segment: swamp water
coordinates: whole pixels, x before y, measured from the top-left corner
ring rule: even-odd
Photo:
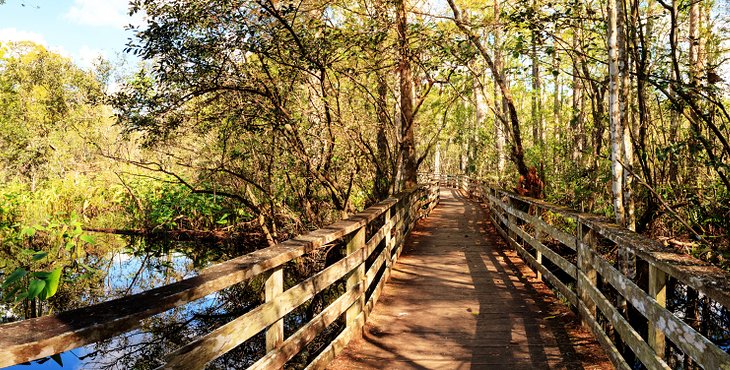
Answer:
[[[107,340],[68,351],[55,356],[5,368],[15,370],[62,369],[152,369],[164,364],[165,355],[249,311],[263,302],[263,278],[259,276],[144,320],[139,328]],[[74,302],[66,308],[86,306],[140,292],[195,276],[202,268],[250,251],[242,251],[232,246],[196,244],[186,242],[179,245],[166,245],[164,250],[178,250],[187,252],[171,252],[161,256],[137,256],[125,253],[110,253],[103,258],[98,258],[88,263],[100,270],[96,280],[83,284],[87,289],[69,289],[75,292]],[[245,369],[265,354],[265,336],[262,332],[208,365],[209,369]],[[344,288],[342,282],[338,282],[284,317],[285,335],[292,334],[341,294]],[[285,290],[328,264],[318,255],[301,257],[308,261],[303,264],[290,263],[284,268]],[[302,354],[291,360],[286,367],[301,368],[328,343],[328,338],[336,336],[343,327],[339,320],[325,330],[324,334],[313,341]],[[222,250],[234,251],[218,257]],[[58,295],[64,293],[61,288]],[[16,317],[9,321],[20,319]]]

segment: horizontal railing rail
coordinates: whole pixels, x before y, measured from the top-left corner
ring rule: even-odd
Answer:
[[[439,201],[438,183],[428,183],[381,202],[345,220],[281,243],[207,268],[194,277],[126,297],[54,315],[0,325],[0,367],[23,363],[98,342],[133,330],[142,324],[143,320],[258,276],[265,277],[264,302],[246,313],[167,355],[162,369],[199,369],[263,331],[266,335],[266,354],[250,367],[254,369],[273,369],[282,367],[330,325],[343,315],[346,323],[345,329],[309,364],[308,368],[323,368],[350,339],[361,334],[363,324],[379,297],[393,265],[400,254],[405,238],[417,220],[429,214]],[[338,240],[346,242],[346,256],[284,292],[283,269],[288,262]],[[284,337],[284,317],[311,298],[341,279],[346,279],[345,292],[290,336]],[[366,241],[366,228],[380,225]],[[371,261],[366,271],[366,261]]]
[[[655,241],[621,227],[602,217],[579,212],[500,189],[464,176],[441,175],[436,179],[445,185],[458,188],[488,205],[490,218],[500,234],[536,272],[537,276],[553,287],[578,313],[600,342],[616,367],[620,369],[632,369],[639,362],[649,369],[663,369],[683,367],[691,362],[705,369],[730,369],[730,330],[729,323],[719,320],[714,331],[707,328],[715,316],[730,318],[730,274],[703,261],[667,248]],[[667,285],[670,280],[685,287],[684,305],[689,308],[697,297],[702,297],[705,317],[691,317],[697,309],[686,309],[679,315],[667,309],[668,297]],[[679,365],[669,359],[669,345],[682,354]],[[689,290],[696,294],[689,299]]]

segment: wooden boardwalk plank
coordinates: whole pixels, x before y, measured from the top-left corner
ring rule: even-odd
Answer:
[[[524,265],[515,252],[506,247],[487,220],[484,209],[452,189],[442,189],[440,204],[427,219],[420,222],[407,241],[404,252],[396,266],[380,300],[369,318],[362,338],[353,341],[328,367],[334,370],[365,369],[568,369],[608,369],[613,368],[602,350],[588,332],[580,327],[579,320],[541,283],[533,279],[534,275]]]

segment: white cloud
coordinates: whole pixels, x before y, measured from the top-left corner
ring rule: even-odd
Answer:
[[[110,27],[120,28],[130,23],[137,24],[137,17],[128,17],[128,0],[108,0],[104,1],[94,0],[75,0],[70,8],[64,15],[65,18],[75,23],[89,26]]]
[[[43,35],[34,32],[28,31],[19,30],[15,28],[4,28],[0,30],[0,42],[32,41],[33,42],[47,47],[47,43]]]
[[[15,28],[4,28],[0,30],[0,42],[9,42],[30,41],[43,46],[47,49],[62,56],[73,60],[79,65],[86,68],[90,67],[92,65],[92,61],[99,56],[105,56],[104,52],[100,50],[91,48],[87,46],[83,46],[75,53],[70,52],[62,46],[56,45],[49,45],[44,36],[35,32],[19,30]]]
[[[75,59],[79,65],[85,68],[88,68],[92,66],[94,61],[98,59],[99,57],[106,58],[106,54],[103,50],[99,49],[92,48],[86,45],[84,45],[79,48]]]

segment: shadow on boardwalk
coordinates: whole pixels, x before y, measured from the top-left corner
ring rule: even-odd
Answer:
[[[380,300],[369,318],[362,338],[355,341],[330,365],[331,369],[551,369],[603,369],[612,367],[597,343],[580,326],[574,315],[541,283],[535,281],[532,274],[512,250],[506,247],[486,218],[485,210],[478,204],[466,199],[453,189],[442,189],[441,203],[428,218],[420,222],[411,235]]]

